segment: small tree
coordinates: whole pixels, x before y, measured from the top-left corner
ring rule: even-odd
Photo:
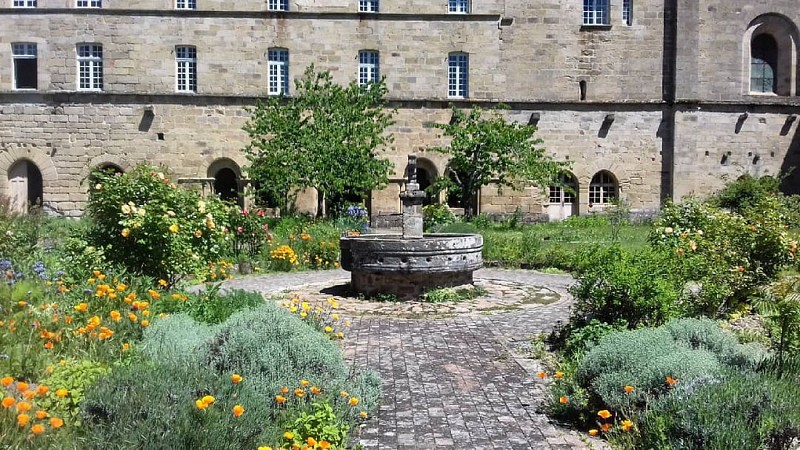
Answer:
[[[248,170],[249,177],[256,181],[258,194],[291,202],[290,194],[300,188],[316,187],[319,197],[320,213],[324,214],[325,197],[366,196],[371,190],[386,186],[391,162],[377,157],[377,151],[392,141],[392,136],[384,132],[392,123],[392,112],[383,110],[386,102],[383,98],[387,91],[384,81],[361,86],[353,82],[344,87],[334,83],[329,72],[316,73],[312,64],[306,71],[303,77],[295,82],[297,95],[289,98],[274,97],[257,104],[244,128],[252,141],[244,149],[251,164]]]
[[[483,110],[477,106],[467,113],[453,107],[453,118],[449,124],[436,124],[435,126],[443,130],[443,135],[452,138],[450,145],[446,147],[436,147],[431,149],[451,156],[449,165],[452,175],[440,178],[434,185],[437,190],[445,189],[460,197],[467,218],[475,214],[475,199],[481,187],[494,183],[500,188],[509,187],[515,190],[531,185],[544,186],[556,182],[558,175],[570,164],[555,161],[545,153],[544,149],[538,146],[542,141],[534,137],[536,131],[535,127],[507,121],[497,112],[492,113],[490,117],[483,117]]]

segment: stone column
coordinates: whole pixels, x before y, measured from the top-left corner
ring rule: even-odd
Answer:
[[[408,171],[406,187],[405,191],[401,192],[400,197],[402,204],[402,223],[403,238],[423,238],[423,219],[422,208],[423,202],[426,196],[425,192],[420,190],[416,177],[416,155],[408,155]]]

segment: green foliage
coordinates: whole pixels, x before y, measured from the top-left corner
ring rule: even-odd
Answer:
[[[155,304],[153,311],[157,313],[163,313],[184,312],[197,321],[208,324],[218,324],[226,320],[233,314],[243,309],[256,307],[264,303],[263,297],[258,293],[239,290],[232,290],[220,291],[221,284],[209,285],[205,290],[195,294],[186,294],[186,301],[163,302]]]
[[[467,217],[471,217],[476,212],[474,200],[481,187],[491,184],[514,189],[519,189],[531,184],[542,186],[552,183],[564,169],[569,167],[569,163],[554,161],[539,145],[542,141],[534,137],[536,131],[535,127],[508,121],[495,111],[487,118],[479,107],[475,107],[467,113],[454,107],[452,120],[446,124],[434,125],[443,131],[443,135],[452,139],[448,147],[435,147],[430,150],[441,152],[450,156],[449,166],[454,176],[442,177],[434,184],[437,190],[446,190],[460,197]]]
[[[775,331],[771,333],[772,345],[776,352],[776,373],[778,377],[782,377],[784,370],[784,364],[795,357],[800,356],[800,277],[795,276],[783,279],[766,290],[766,297],[756,304],[759,311],[766,317],[768,325]]]
[[[237,206],[231,206],[228,210],[228,216],[226,222],[230,228],[230,233],[233,257],[238,261],[252,261],[261,251],[272,237],[269,231],[268,221],[265,217],[265,211],[260,209],[252,211],[245,209],[241,209]]]
[[[474,299],[486,294],[486,290],[479,287],[474,287],[472,288],[461,288],[457,289],[453,288],[445,288],[435,289],[427,292],[422,296],[421,300],[430,303],[457,302]]]
[[[442,228],[456,222],[456,218],[450,209],[446,204],[439,203],[428,205],[423,207],[423,225],[425,230],[437,232]]]
[[[780,186],[781,180],[771,176],[764,176],[757,178],[748,174],[742,176],[736,180],[726,184],[724,188],[709,199],[710,203],[719,207],[729,209],[736,212],[743,212],[752,208],[756,208],[768,197],[772,197],[780,194]]]
[[[294,190],[309,187],[317,188],[321,199],[353,195],[361,198],[386,184],[391,164],[376,153],[392,141],[392,136],[384,131],[392,124],[392,112],[386,112],[384,97],[387,91],[384,81],[361,86],[354,82],[345,87],[335,84],[328,72],[317,73],[312,65],[306,69],[304,76],[296,81],[296,90],[291,98],[275,97],[257,104],[244,128],[251,140],[244,150],[251,165],[248,170],[249,177],[257,182],[257,191],[263,196],[282,202],[279,206],[286,207]]]
[[[200,273],[209,262],[217,262],[227,249],[226,236],[223,231],[227,215],[226,208],[220,201],[212,199],[202,200],[197,193],[177,188],[162,169],[146,165],[141,165],[122,175],[112,175],[101,171],[94,174],[97,184],[91,189],[87,212],[92,220],[92,228],[89,234],[89,245],[104,249],[104,256],[111,262],[119,264],[133,272],[173,281],[184,274]]]
[[[142,355],[153,361],[158,361],[164,364],[201,364],[205,356],[205,347],[213,335],[215,330],[212,326],[198,322],[186,314],[171,314],[168,318],[156,322],[145,330],[140,351]]]
[[[646,325],[657,326],[680,314],[678,302],[681,294],[682,280],[675,275],[672,255],[656,251],[646,250],[635,253],[626,251],[617,246],[597,250],[585,265],[577,283],[571,287],[570,291],[576,299],[575,314],[577,320],[585,322],[593,319],[608,323],[624,321],[631,327]]]
[[[798,244],[788,236],[780,214],[771,202],[762,202],[759,210],[748,210],[748,217],[724,211],[692,199],[684,199],[683,204],[665,204],[650,237],[651,246],[676,255],[677,269],[687,284],[691,282],[695,288],[690,296],[692,309],[696,313],[715,315],[746,300],[757,292],[758,288],[773,279],[781,269],[794,260]]]
[[[11,211],[9,203],[0,197],[0,260],[7,259],[19,261],[29,254],[35,249],[40,238],[44,214],[39,207],[32,207],[27,214],[16,214]]]
[[[439,231],[441,233],[447,233],[470,234],[478,234],[479,230],[477,226],[473,223],[467,222],[455,222],[448,225],[443,226]]]
[[[294,434],[293,443],[303,447],[306,444],[309,436],[319,442],[324,440],[331,444],[331,449],[345,449],[347,442],[347,438],[351,425],[336,414],[329,400],[320,402],[314,402],[309,410],[304,410],[300,414],[286,430]]]
[[[789,450],[793,440],[800,437],[800,385],[793,381],[737,372],[729,372],[716,379],[699,380],[694,383],[678,383],[674,392],[651,403],[641,419],[641,440],[635,448],[682,450],[714,450],[749,449]]]
[[[609,334],[616,331],[625,331],[628,327],[627,323],[623,321],[615,323],[614,325],[609,324],[593,319],[588,323],[573,329],[565,330],[566,336],[563,349],[566,355],[574,357],[579,357],[598,343],[600,339]]]
[[[707,319],[678,319],[661,327],[611,333],[602,338],[598,344],[587,352],[576,372],[576,379],[579,385],[589,390],[601,400],[603,404],[615,410],[628,410],[667,393],[671,387],[665,381],[667,376],[678,380],[682,383],[690,383],[696,379],[719,376],[726,367],[750,372],[764,359],[764,353],[739,344],[733,336],[722,331],[714,322]],[[627,393],[622,388],[627,385],[634,386],[635,392]]]
[[[51,374],[39,382],[50,388],[46,397],[39,400],[39,407],[45,410],[53,417],[60,417],[70,426],[81,426],[80,406],[93,384],[102,377],[111,373],[111,369],[105,364],[88,360],[70,361],[65,360],[63,364],[57,364],[53,366]],[[60,389],[67,389],[68,393],[65,397],[58,397],[55,392]]]

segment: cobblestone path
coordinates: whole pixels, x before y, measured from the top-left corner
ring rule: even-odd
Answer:
[[[520,307],[489,312],[481,311],[434,319],[394,317],[383,308],[378,316],[364,315],[356,316],[344,344],[345,356],[358,366],[378,371],[382,380],[383,394],[381,407],[359,432],[358,441],[367,449],[583,449],[587,447],[576,434],[549,423],[545,415],[537,411],[544,397],[544,386],[532,375],[538,368],[536,360],[522,359],[516,350],[527,346],[532,335],[549,330],[558,322],[567,320],[570,302],[566,289],[573,279],[567,275],[551,275],[519,270],[482,269],[474,275],[481,282],[501,281],[545,287],[559,294],[561,299],[551,304],[524,304]],[[267,275],[230,281],[228,286],[273,294],[307,285],[322,286],[346,282],[349,274],[343,270],[303,273]],[[594,447],[604,447],[598,442],[593,440]]]

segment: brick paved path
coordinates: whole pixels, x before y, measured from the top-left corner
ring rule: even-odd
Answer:
[[[359,366],[379,371],[382,380],[383,394],[381,407],[359,432],[358,441],[367,449],[582,449],[587,447],[575,434],[553,425],[537,409],[544,397],[544,387],[532,374],[538,369],[536,361],[521,359],[514,349],[526,346],[532,335],[552,329],[556,322],[567,320],[570,301],[566,288],[572,280],[569,275],[549,275],[529,271],[484,269],[475,273],[478,279],[503,280],[546,287],[562,295],[562,300],[548,305],[530,304],[522,308],[493,314],[467,314],[441,319],[410,319],[387,316],[354,318],[352,327],[344,344],[345,356]],[[287,274],[274,274],[230,281],[228,286],[273,294],[306,284],[340,283],[349,277],[343,270]]]

